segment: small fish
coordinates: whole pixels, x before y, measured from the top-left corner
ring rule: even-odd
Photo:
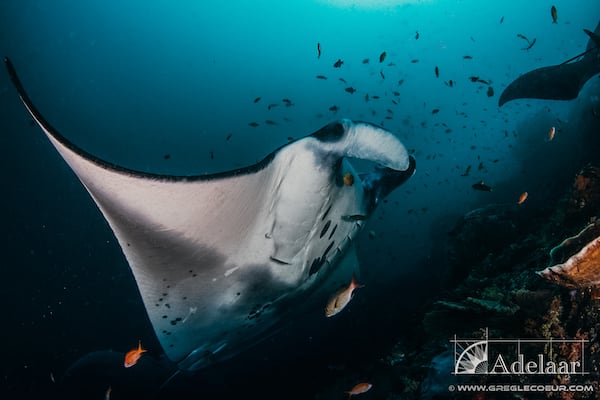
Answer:
[[[388,54],[384,51],[380,54],[379,58],[379,62],[382,63],[385,59],[387,55]]]
[[[448,80],[450,81],[445,82],[446,85],[450,87],[453,87],[454,83],[453,80]]]
[[[517,204],[519,205],[523,204],[528,197],[528,192],[523,192],[519,197]]]
[[[227,141],[229,141],[231,139],[232,135],[231,133],[227,135],[225,139]]]
[[[269,109],[267,110],[271,110],[271,109],[278,106],[280,104],[274,103],[270,104],[269,104],[267,108]]]
[[[293,102],[289,99],[285,98],[281,100],[283,101],[282,102],[286,104],[287,107],[289,107],[293,105]]]
[[[372,388],[372,384],[365,382],[357,384],[351,389],[352,390],[345,392],[349,395],[349,399],[350,398],[355,395],[362,394],[368,391]]]
[[[166,161],[167,160],[171,158],[170,154],[164,154],[163,157]]]
[[[343,182],[345,186],[352,186],[354,183],[354,176],[349,172],[347,172],[343,177]]]
[[[501,25],[504,21],[504,16],[502,16],[499,22]]]
[[[491,192],[493,189],[493,188],[485,184],[483,180],[479,182],[472,185],[472,188],[476,190],[483,191]]]
[[[339,78],[339,82],[340,81],[345,84],[347,84],[347,81],[343,78]]]
[[[439,70],[438,65],[437,67],[436,65],[434,70],[436,78],[439,78]]]
[[[55,378],[52,372],[50,372],[50,379],[52,383],[56,383],[55,380]]]
[[[529,44],[529,39],[525,36],[522,34],[518,33],[517,36],[518,37],[522,39],[527,41]]]
[[[369,94],[367,94],[369,93],[365,94],[365,102],[368,102],[369,100]]]
[[[412,58],[411,63],[418,63],[419,61],[419,59],[413,59]]]
[[[356,89],[352,87],[347,87],[349,88],[345,88],[344,90],[349,93],[352,94],[357,91],[356,90]]]
[[[363,65],[364,64],[368,64],[370,60],[368,59],[370,58],[366,58],[362,60]]]
[[[344,215],[341,217],[343,221],[350,222],[360,221],[364,221],[368,219],[368,216],[361,214],[355,214],[351,215]]]
[[[334,105],[330,107],[329,106],[329,110],[335,112],[336,112],[340,109],[335,105]]]
[[[380,70],[380,77],[381,75],[382,79],[385,79],[385,74],[384,76],[383,70]]]
[[[527,51],[531,49],[535,44],[537,39],[535,38],[534,37],[533,41],[531,41],[527,47],[521,49],[523,50],[527,50]]]
[[[396,91],[394,91],[392,92],[394,96],[400,96],[400,92]]]
[[[391,62],[390,62],[386,65],[390,67],[397,65],[395,63]]]
[[[327,80],[327,77],[323,75],[317,75],[316,78],[322,80]]]
[[[277,123],[271,120],[265,120],[265,122],[264,120],[265,124],[270,125],[277,125]]]
[[[124,367],[127,368],[134,366],[138,361],[141,357],[143,353],[147,351],[148,350],[143,349],[141,345],[141,341],[139,341],[137,349],[133,349],[126,353],[124,360]]]
[[[418,31],[416,31],[415,36],[415,40],[418,40],[420,36]]]
[[[343,310],[348,304],[352,298],[355,289],[363,287],[363,285],[361,285],[356,282],[354,273],[353,272],[350,284],[345,288],[340,289],[333,297],[329,300],[325,309],[325,317],[331,317],[337,314]]]
[[[439,113],[440,110],[437,108],[433,109],[431,112],[432,114],[436,114]]]
[[[338,59],[333,65],[334,68],[339,68],[343,65],[343,61],[340,59]]]
[[[468,78],[472,81],[470,82],[476,82],[480,79],[479,78],[478,76],[471,76]]]
[[[253,122],[248,123],[249,126],[254,127],[258,127],[259,125],[259,123],[253,121]]]
[[[557,14],[557,10],[555,6],[553,4],[551,7],[551,16],[554,24],[555,23],[556,25],[558,16]]]
[[[552,141],[555,135],[556,131],[555,127],[554,126],[549,130],[548,137],[548,141]]]
[[[398,82],[398,86],[400,86],[404,83],[404,79],[400,79]]]
[[[477,82],[482,83],[488,85],[490,84],[490,81],[485,80],[481,79],[477,79]]]
[[[371,98],[376,99],[380,99],[380,96],[376,95],[372,95],[374,96],[371,96]]]
[[[490,86],[488,86],[487,92],[487,96],[490,97],[494,96],[494,91],[492,87]]]
[[[318,58],[320,58],[321,54],[321,47],[320,43],[317,43]]]
[[[210,154],[210,158],[211,160],[214,159],[214,152],[211,150],[209,154]]]
[[[112,389],[110,385],[106,390],[104,399],[106,400],[110,400]]]
[[[469,55],[465,55],[464,54],[463,59],[473,59],[473,57]]]
[[[256,103],[260,101],[261,99],[261,97],[256,97],[253,102]]]

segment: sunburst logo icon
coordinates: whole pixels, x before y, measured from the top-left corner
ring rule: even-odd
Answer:
[[[464,349],[455,342],[455,363],[454,374],[488,374],[488,340],[482,340],[469,345]]]

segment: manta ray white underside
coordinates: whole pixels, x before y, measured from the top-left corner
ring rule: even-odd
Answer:
[[[374,125],[343,120],[328,125],[315,133],[277,149],[256,165],[218,174],[194,176],[167,176],[133,171],[96,158],[69,141],[45,120],[30,101],[10,61],[5,59],[6,66],[26,108],[85,187],[110,225],[130,265],[154,330],[166,354],[184,370],[199,369],[213,361],[228,358],[264,337],[270,331],[291,318],[302,308],[323,312],[323,298],[315,294],[323,290],[334,292],[330,286],[336,274],[341,281],[348,282],[353,268],[357,267],[351,243],[380,200],[414,173],[415,163],[401,143],[390,133]],[[370,160],[381,165],[375,171],[364,175],[356,174],[346,156]],[[344,184],[343,176],[347,173],[353,174],[354,184]]]

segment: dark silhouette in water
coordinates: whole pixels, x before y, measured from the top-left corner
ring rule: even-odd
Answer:
[[[586,51],[558,65],[539,68],[524,74],[512,82],[503,92],[499,100],[499,107],[511,100],[523,98],[529,98],[563,100],[570,100],[576,98],[584,84],[593,76],[600,73],[600,21],[594,32],[584,29],[585,33],[590,37]]]

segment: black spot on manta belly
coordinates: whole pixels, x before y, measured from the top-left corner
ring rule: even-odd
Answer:
[[[332,241],[326,249],[321,258],[323,260],[325,260],[326,256],[333,246],[335,242],[336,241]]]
[[[323,259],[319,257],[314,259],[309,270],[309,276],[313,275],[313,274],[317,273],[323,264],[324,259]]]
[[[322,238],[326,233],[330,226],[331,222],[331,220],[328,220],[325,224],[321,232],[319,237]]]
[[[330,233],[330,234],[328,238],[330,240],[335,232],[338,226],[337,224],[336,224]]]
[[[325,220],[325,219],[330,211],[332,206],[332,205],[331,203],[325,212],[322,217],[322,221]]]

